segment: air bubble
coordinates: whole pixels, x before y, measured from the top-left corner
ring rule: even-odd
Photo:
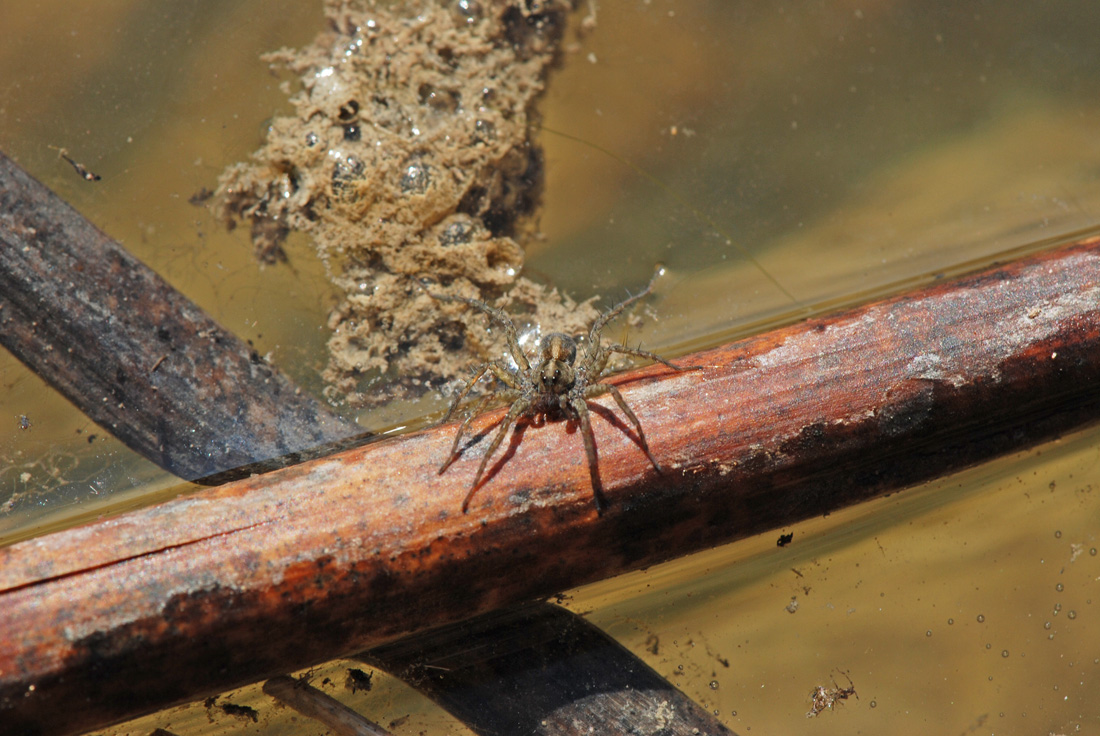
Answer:
[[[454,11],[459,20],[468,24],[473,24],[482,16],[482,9],[479,3],[474,0],[459,0],[454,6]]]
[[[1055,587],[1056,591],[1061,592],[1065,589],[1062,583],[1058,583]]]
[[[338,190],[342,188],[349,182],[360,178],[365,168],[365,164],[354,156],[348,156],[344,157],[340,151],[330,150],[329,155],[337,160],[336,161],[331,177],[333,187]]]
[[[475,122],[475,141],[482,142],[490,142],[496,140],[496,133],[494,123],[480,119]]]
[[[408,193],[422,194],[428,189],[431,179],[430,172],[430,168],[417,160],[412,160],[406,166],[400,180],[400,186],[403,192]]]
[[[442,246],[451,246],[470,242],[476,231],[476,225],[472,219],[465,216],[455,216],[453,220],[447,224],[440,235],[439,240]]]
[[[976,618],[977,622],[982,623],[986,620],[983,614],[978,614]]]

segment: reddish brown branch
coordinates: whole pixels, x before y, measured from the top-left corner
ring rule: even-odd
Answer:
[[[477,441],[441,476],[436,471],[449,452],[454,425],[415,433],[0,550],[0,722],[56,733],[77,731],[377,645],[419,630],[654,563],[826,512],[1046,438],[1097,418],[1100,406],[1100,239],[682,359],[705,369],[677,374],[657,365],[616,380],[642,422],[653,453],[665,468],[660,474],[626,432],[593,412],[600,471],[609,507],[601,517],[595,509],[581,437],[564,422],[530,427],[474,497],[468,515],[459,509],[486,440]],[[501,411],[473,422],[473,435],[487,432]]]

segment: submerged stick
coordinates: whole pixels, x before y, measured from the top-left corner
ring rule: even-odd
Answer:
[[[0,343],[92,419],[138,453],[184,479],[197,480],[223,473],[241,475],[240,467],[302,452],[361,433],[357,426],[333,414],[257,354],[6,156],[0,153]]]
[[[463,623],[437,629],[362,653],[360,659],[400,677],[436,702],[478,735],[523,734],[538,736],[597,733],[603,736],[634,736],[638,734],[660,734],[664,736],[733,736],[733,732],[608,635],[572,612],[548,603],[537,603],[491,613]]]
[[[403,636],[816,516],[1055,436],[1100,418],[1100,237],[1033,257],[681,359],[704,369],[676,374],[659,365],[613,378],[637,414],[664,473],[654,469],[610,411],[592,410],[607,510],[597,515],[581,440],[566,422],[551,422],[508,436],[511,450],[494,462],[467,515],[460,512],[470,475],[500,411],[472,422],[473,443],[444,476],[436,472],[450,449],[454,427],[438,427],[231,484],[0,550],[0,720],[17,732],[35,725],[44,733],[74,733],[395,640]]]
[[[306,717],[319,721],[336,736],[392,736],[391,732],[347,707],[334,698],[312,686],[307,682],[283,675],[267,680],[263,686],[263,692]]]

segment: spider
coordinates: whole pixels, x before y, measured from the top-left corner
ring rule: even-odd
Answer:
[[[605,507],[597,465],[597,455],[586,400],[609,393],[636,430],[640,447],[657,470],[662,468],[649,450],[641,424],[617,388],[599,380],[610,372],[607,367],[610,357],[616,353],[653,360],[677,371],[686,370],[651,352],[618,344],[603,345],[601,337],[602,329],[629,306],[650,294],[656,275],[644,291],[617,304],[594,320],[578,361],[578,347],[575,338],[562,333],[550,333],[541,338],[534,364],[520,346],[515,325],[504,312],[476,299],[428,293],[439,301],[462,302],[484,313],[503,330],[515,368],[500,360],[493,360],[479,366],[474,375],[452,402],[442,422],[447,422],[478,381],[490,374],[506,386],[502,392],[485,396],[459,427],[447,459],[438,472],[443,474],[460,454],[459,443],[471,420],[480,413],[488,401],[495,398],[511,404],[482,458],[469,491],[461,506],[465,514],[490,459],[503,440],[509,428],[521,417],[542,415],[563,416],[579,423],[581,429],[597,508],[602,511]]]

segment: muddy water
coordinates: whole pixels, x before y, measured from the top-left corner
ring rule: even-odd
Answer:
[[[653,306],[658,319],[630,336],[656,348],[703,344],[890,289],[1098,224],[1100,42],[1091,37],[1098,11],[1093,4],[1020,4],[836,3],[823,7],[653,0],[599,5],[597,27],[565,55],[545,104],[547,184],[541,227],[547,238],[530,249],[529,271],[584,297],[639,287],[659,261],[671,271]],[[1100,458],[1094,433],[1085,433],[793,529],[793,542],[780,550],[776,533],[579,591],[568,605],[584,611],[738,732],[775,733],[810,728],[824,732],[1070,733],[1100,720],[1097,635]],[[53,1],[0,11],[9,40],[0,48],[0,147],[309,389],[319,391],[330,292],[307,244],[291,242],[292,268],[256,268],[245,233],[226,234],[186,199],[260,144],[264,120],[285,107],[277,82],[257,59],[260,52],[312,39],[320,13],[304,3],[165,4],[130,1],[97,4],[93,12]],[[172,483],[109,439],[8,356],[1,356],[0,501],[0,534],[50,522],[46,512],[84,511]],[[328,690],[383,723],[409,715],[396,732],[463,733],[393,680],[354,696],[343,689],[343,663],[316,672],[334,683]],[[116,731],[210,733],[211,717],[228,732],[241,723],[195,706]],[[299,732],[304,725],[247,690],[231,697],[261,710],[267,733]],[[805,717],[815,685],[847,687],[849,677],[858,694],[809,722]],[[103,179],[93,185],[81,180],[48,146],[60,146]],[[432,408],[428,403],[393,409],[383,421],[398,423]]]
[[[1099,431],[1093,430],[820,520],[781,530],[795,535],[785,548],[775,546],[780,532],[581,590],[569,606],[596,612],[591,617],[740,732],[788,733],[809,727],[820,733],[1068,733],[1097,722],[1100,687],[1100,556],[1100,468]],[[806,724],[809,694],[816,685],[849,687],[849,677],[858,694]]]

